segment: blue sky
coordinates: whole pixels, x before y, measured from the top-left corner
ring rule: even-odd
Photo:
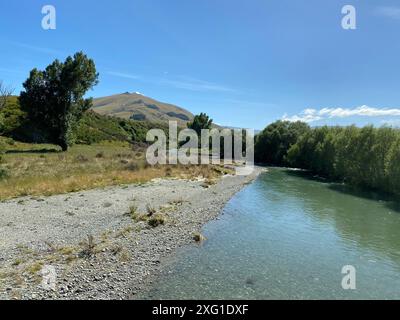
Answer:
[[[387,0],[331,0],[327,1],[313,0],[251,0],[247,1],[227,0],[159,0],[69,1],[2,0],[0,4],[0,79],[21,91],[21,85],[33,67],[43,68],[57,58],[61,59],[81,49],[95,60],[100,74],[100,82],[89,95],[97,97],[130,91],[139,92],[159,100],[179,105],[195,113],[205,111],[219,124],[260,129],[276,119],[307,120],[311,125],[330,124],[400,124],[400,2]],[[42,5],[53,4],[57,11],[57,29],[44,31],[41,27]],[[357,30],[344,30],[341,26],[342,6],[352,4],[357,9]]]

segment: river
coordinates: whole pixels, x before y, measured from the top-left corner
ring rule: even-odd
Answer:
[[[141,298],[162,299],[400,299],[400,207],[398,201],[370,192],[360,192],[344,185],[322,182],[302,172],[275,168],[269,170],[231,199],[224,209],[219,219],[209,223],[202,229],[207,241],[200,245],[190,245],[181,249],[168,265],[149,291],[145,292]],[[354,266],[356,290],[344,290],[342,286],[342,268],[347,265]]]

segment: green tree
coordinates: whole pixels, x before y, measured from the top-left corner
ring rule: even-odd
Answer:
[[[390,148],[387,159],[386,166],[387,173],[388,179],[388,186],[387,184],[388,190],[386,191],[390,191],[395,193],[400,194],[400,165],[399,167],[400,159],[400,134],[397,134],[397,139],[393,143]]]
[[[74,141],[74,131],[83,113],[89,109],[92,105],[92,99],[85,99],[84,96],[88,90],[98,83],[98,76],[94,61],[81,52],[77,52],[73,57],[69,57],[63,62],[56,60],[43,71],[35,69],[32,70],[29,77],[23,85],[25,91],[21,92],[20,99],[21,109],[27,113],[28,121],[40,130],[46,134],[46,138],[50,142],[59,145],[65,152]]]
[[[256,160],[276,165],[286,165],[306,169],[321,176],[345,182],[350,184],[391,193],[400,194],[400,138],[400,130],[389,127],[376,128],[372,126],[367,126],[360,128],[355,126],[341,127],[325,127],[310,128],[304,124],[295,125],[285,122],[279,121],[269,125],[256,139]]]
[[[26,115],[21,109],[17,97],[9,97],[4,107],[0,109],[0,135],[13,136],[16,130],[22,126],[25,120]]]
[[[276,165],[287,165],[287,154],[290,147],[298,141],[299,137],[306,133],[310,129],[308,125],[302,122],[276,121],[278,122],[273,123],[268,126],[256,137],[255,146],[255,161]]]
[[[192,122],[188,123],[188,125],[187,125],[189,129],[193,129],[197,133],[200,138],[201,134],[201,130],[204,129],[211,129],[213,121],[214,120],[210,119],[208,115],[204,113],[200,113],[200,115],[196,115],[193,120]]]

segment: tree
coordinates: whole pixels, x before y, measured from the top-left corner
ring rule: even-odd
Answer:
[[[291,146],[297,142],[300,136],[306,133],[310,128],[306,123],[300,122],[277,121],[271,124],[267,127],[256,137],[255,148],[255,158],[257,162],[260,162],[275,165],[287,165],[287,154]]]
[[[31,71],[29,77],[23,85],[25,91],[21,92],[20,99],[21,109],[27,113],[28,122],[44,133],[48,142],[59,145],[65,152],[74,141],[74,130],[78,123],[84,112],[91,108],[92,104],[92,99],[87,99],[83,98],[87,91],[98,83],[98,74],[93,60],[88,58],[84,53],[78,52],[72,57],[70,56],[63,62],[56,60],[43,71],[37,70],[36,68]]]
[[[17,97],[9,97],[5,106],[0,109],[0,135],[10,136],[14,135],[17,129],[21,128],[25,120],[25,113],[21,109]]]
[[[14,90],[10,87],[6,87],[3,83],[4,82],[0,80],[0,110],[2,110],[6,105],[8,100],[12,94]]]
[[[208,115],[204,113],[200,113],[200,115],[196,115],[193,120],[192,122],[188,123],[188,125],[187,125],[189,129],[193,129],[199,135],[197,136],[201,136],[201,130],[204,129],[211,129],[213,121],[214,120],[210,119]]]

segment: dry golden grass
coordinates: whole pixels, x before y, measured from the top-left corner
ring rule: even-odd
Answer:
[[[133,148],[126,144],[107,144],[87,146],[79,145],[74,146],[67,152],[60,152],[57,147],[50,145],[36,145],[18,143],[8,147],[8,152],[4,155],[2,166],[8,171],[8,177],[0,181],[0,200],[24,196],[45,196],[66,193],[114,185],[119,185],[135,183],[144,183],[153,179],[165,177],[191,179],[202,177],[209,181],[214,181],[223,174],[227,173],[225,168],[205,165],[193,166],[172,165],[168,166],[150,166],[146,164],[144,151]]]

